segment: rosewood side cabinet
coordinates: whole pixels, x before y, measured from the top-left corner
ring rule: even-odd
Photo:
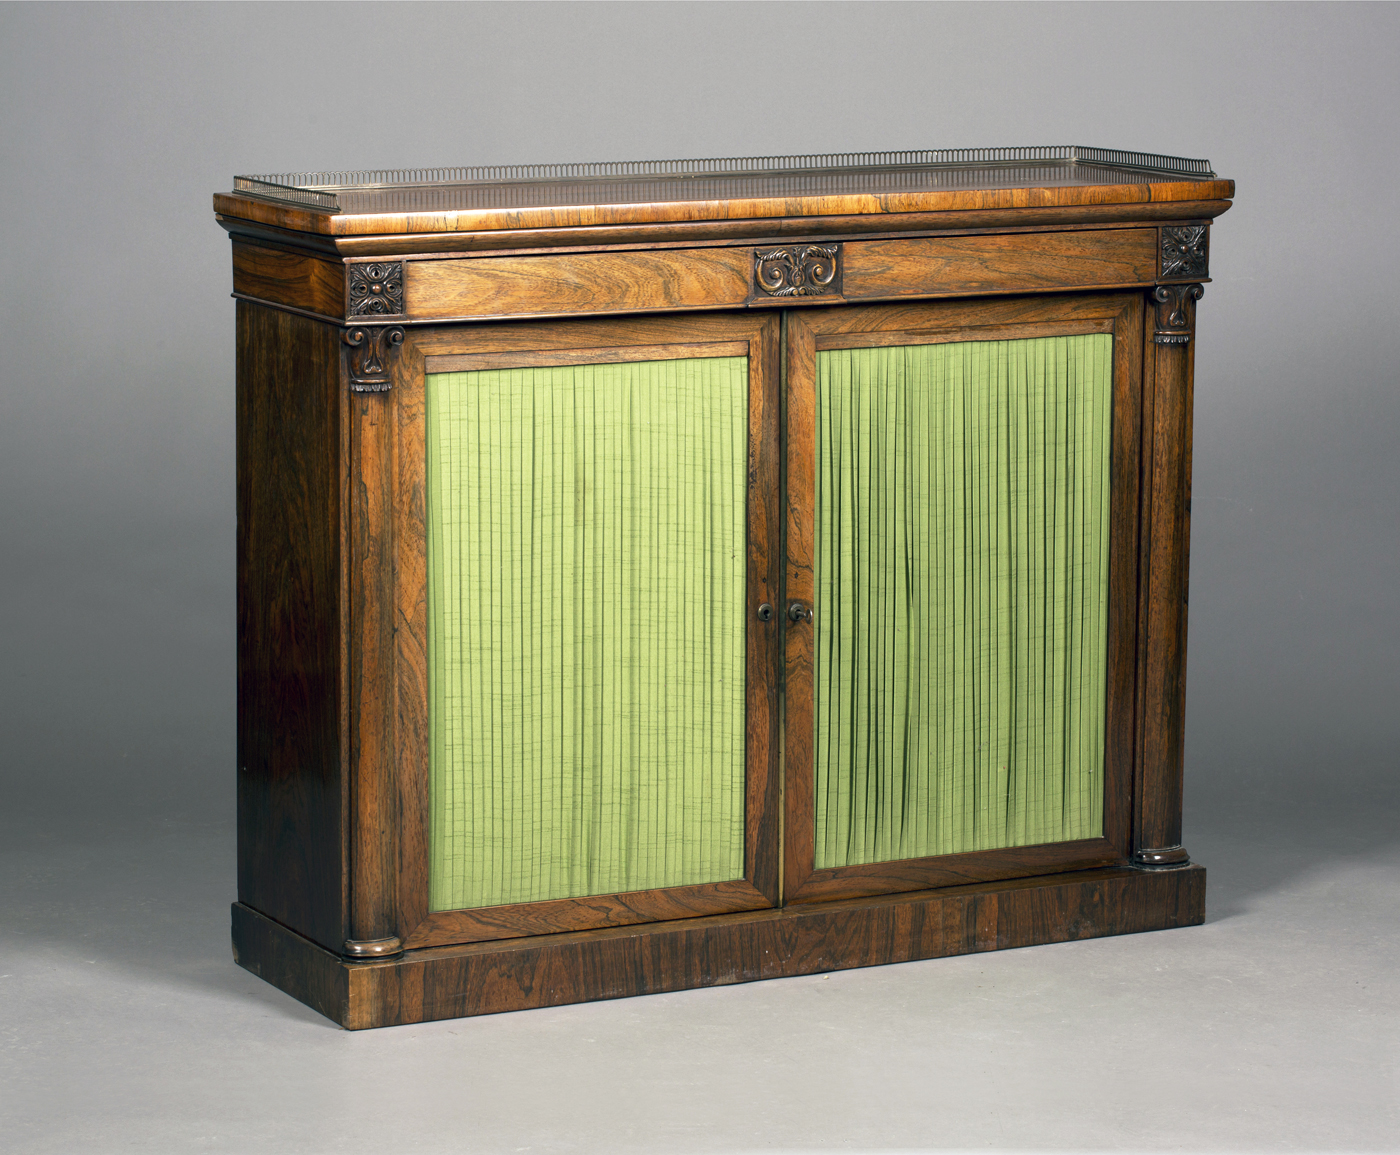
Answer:
[[[853,155],[240,177],[213,205],[232,242],[237,322],[238,893],[232,933],[237,962],[348,1028],[365,1028],[1196,924],[1204,919],[1205,872],[1181,846],[1182,752],[1194,338],[1212,225],[1234,193],[1203,161],[1077,146]]]

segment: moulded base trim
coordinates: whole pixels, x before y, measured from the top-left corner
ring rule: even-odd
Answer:
[[[386,960],[347,961],[241,903],[232,907],[233,952],[237,963],[348,1029],[360,1029],[647,994],[1199,924],[1204,921],[1206,870],[1195,865],[1155,873],[1123,867],[683,920],[419,950]]]

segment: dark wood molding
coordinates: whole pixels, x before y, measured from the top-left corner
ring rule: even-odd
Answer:
[[[1180,225],[1164,225],[1160,227],[1159,280],[1181,279],[1200,280],[1208,278],[1209,225],[1204,224],[1184,224]]]
[[[485,259],[449,259],[405,262],[406,310],[417,321],[500,320],[511,317],[538,319],[609,313],[667,312],[744,307],[750,294],[751,256],[746,248],[721,248],[563,254],[550,256],[502,256]]]
[[[344,325],[343,317],[325,314],[299,308],[238,292],[232,292],[231,297],[238,301],[244,301],[271,310],[283,312],[340,328]]]
[[[666,342],[653,344],[607,347],[592,349],[541,349],[504,352],[435,355],[425,358],[425,372],[430,373],[449,373],[565,365],[595,365],[714,357],[749,356],[751,344],[748,340],[728,341]]]
[[[839,243],[756,248],[753,252],[753,277],[751,299],[841,296],[842,247]]]
[[[394,936],[370,940],[347,940],[343,945],[343,954],[348,959],[357,960],[384,959],[402,954],[404,947],[400,939]]]
[[[1203,298],[1204,288],[1199,284],[1182,283],[1159,285],[1153,291],[1152,298],[1156,305],[1154,339],[1155,343],[1161,345],[1184,345],[1189,343],[1194,330],[1195,310],[1194,302]]]
[[[1143,334],[1144,350],[1139,578],[1136,763],[1133,826],[1134,860],[1142,866],[1172,866],[1188,859],[1182,846],[1182,823],[1187,631],[1187,577],[1189,557],[1194,345],[1178,338],[1191,336],[1201,285],[1159,285],[1152,294],[1157,310],[1149,310]]]
[[[610,226],[577,225],[554,228],[465,231],[334,237],[216,214],[216,221],[232,235],[344,258],[440,258],[456,256],[513,255],[748,244],[768,246],[813,242],[822,243],[862,237],[869,239],[1037,231],[1041,232],[1145,226],[1164,221],[1209,220],[1230,210],[1229,200],[1171,201],[1063,207],[1034,206],[1004,209],[942,212],[936,215],[899,212],[786,219],[748,219]]]
[[[774,903],[745,878],[722,882],[663,888],[619,894],[598,895],[429,913],[417,924],[405,942],[409,948],[501,940],[562,932],[659,922],[766,908]]]
[[[387,392],[390,387],[392,378],[389,367],[392,352],[404,342],[405,329],[398,325],[358,325],[342,329],[342,340],[349,349],[348,379],[351,392],[360,393]]]
[[[418,344],[426,331],[413,329],[392,364],[393,466],[391,477],[393,584],[388,611],[393,620],[393,756],[391,768],[397,813],[393,924],[395,934],[407,945],[414,930],[428,918],[431,803],[428,764],[430,749],[428,707],[427,515],[425,359]]]
[[[898,299],[1024,294],[1035,291],[1098,291],[1155,285],[1159,240],[1153,227],[1056,232],[1048,235],[1025,232],[948,237],[848,241],[840,244],[758,247],[696,247],[659,250],[409,260],[404,263],[406,323],[561,318],[572,316],[752,307],[766,311],[779,305],[807,307]],[[840,253],[834,266],[822,255]]]
[[[614,226],[575,226],[562,228],[319,238],[329,241],[334,250],[348,257],[395,256],[430,258],[458,256],[531,255],[555,252],[617,251],[677,247],[720,246],[742,242],[770,247],[804,242],[827,243],[845,240],[1015,232],[1019,230],[1044,232],[1136,227],[1171,220],[1214,218],[1232,207],[1228,200],[1043,207],[947,212],[934,215],[919,213],[891,213],[783,219],[734,220]],[[266,235],[269,227],[226,218],[225,227],[258,236]],[[283,229],[287,237],[311,236]]]
[[[339,259],[275,243],[252,243],[235,236],[232,244],[233,270],[233,290],[235,297],[248,299],[324,318],[333,318],[338,324],[344,309],[345,267]]]
[[[387,262],[351,262],[346,267],[346,319],[371,317],[378,318],[401,318],[405,317],[403,261]]]
[[[1157,231],[1148,227],[1039,233],[978,234],[969,236],[856,241],[846,244],[842,293],[848,301],[872,301],[904,298],[1018,294],[1036,291],[1105,290],[1154,284],[1157,270]]]
[[[757,174],[718,196],[718,188],[688,179],[689,189],[678,193],[671,179],[631,185],[635,195],[618,198],[616,177],[569,182],[572,196],[530,196],[539,183],[508,181],[488,187],[486,199],[452,191],[452,182],[436,186],[436,204],[425,201],[422,187],[396,189],[376,184],[359,185],[357,210],[344,212],[322,205],[269,200],[248,192],[216,193],[212,205],[220,215],[322,235],[345,236],[563,228],[578,225],[623,226],[739,219],[822,217],[882,213],[926,213],[931,215],[1022,208],[1069,208],[1229,200],[1235,193],[1234,182],[1199,172],[1149,175],[1133,167],[1111,173],[1099,166],[1073,177],[1062,171],[1049,183],[1006,184],[1004,166],[974,167],[950,186],[891,188],[882,169],[818,169],[806,174],[800,187]]]
[[[1124,857],[1117,845],[1101,837],[1066,842],[1003,848],[913,859],[886,861],[812,870],[797,888],[785,895],[785,902],[796,904],[886,894],[1077,871],[1122,864]]]
[[[396,882],[402,828],[397,777],[396,633],[397,629],[394,487],[394,394],[381,390],[350,397],[348,464],[349,496],[347,577],[349,678],[348,775],[350,790],[348,833],[349,941],[374,944],[396,937]]]
[[[1184,847],[1178,846],[1158,849],[1138,849],[1132,857],[1132,864],[1142,869],[1174,869],[1190,865],[1190,858]]]
[[[1175,870],[1145,871],[1122,867],[1011,882],[696,919],[414,951],[391,960],[351,962],[321,948],[247,906],[235,903],[232,912],[234,957],[240,965],[348,1029],[359,1029],[736,983],[1114,935],[1197,925],[1204,921],[1206,870],[1195,865]]]

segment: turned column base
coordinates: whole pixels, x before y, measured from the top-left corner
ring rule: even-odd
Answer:
[[[346,940],[342,949],[343,956],[349,961],[383,959],[401,955],[404,949],[400,938],[392,937],[369,940]]]
[[[1141,849],[1135,852],[1132,858],[1132,865],[1140,869],[1165,869],[1182,867],[1190,864],[1190,858],[1184,847],[1179,845],[1171,847],[1156,849]]]

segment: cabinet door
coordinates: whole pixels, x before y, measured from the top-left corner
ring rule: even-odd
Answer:
[[[1126,858],[1130,796],[1137,489],[1143,306],[1136,293],[795,312],[789,318],[787,342],[787,462],[785,898],[804,902],[1103,866]]]
[[[408,336],[398,405],[399,613],[423,642],[421,655],[400,653],[400,772],[406,785],[405,868],[398,887],[410,946],[502,938],[762,908],[776,902],[779,849],[776,770],[777,624],[757,608],[774,602],[778,578],[778,318],[713,317],[481,327]]]

